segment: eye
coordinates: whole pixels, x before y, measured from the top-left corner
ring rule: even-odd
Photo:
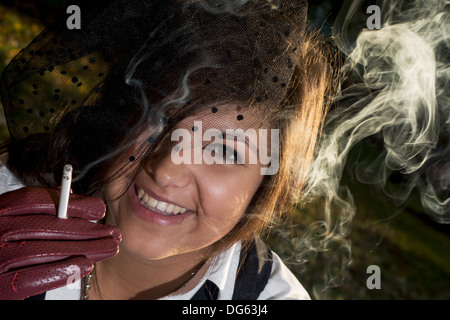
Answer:
[[[225,163],[232,163],[234,164],[241,163],[239,155],[235,149],[225,144],[223,144],[223,156],[225,160]]]
[[[217,155],[223,157],[224,162],[222,163],[227,164],[243,164],[242,158],[241,158],[239,154],[233,147],[229,146],[226,144],[215,144],[212,150],[212,155],[213,157]]]

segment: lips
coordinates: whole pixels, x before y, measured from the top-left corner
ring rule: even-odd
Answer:
[[[165,226],[181,224],[184,220],[197,215],[196,212],[197,211],[182,207],[177,204],[169,202],[168,198],[164,198],[165,201],[160,197],[153,193],[149,190],[145,190],[134,184],[129,190],[129,197],[133,209],[132,211],[140,218],[155,225]]]
[[[139,199],[141,199],[141,204],[149,209],[153,210],[155,209],[165,215],[176,215],[185,213],[188,209],[178,206],[174,204],[158,200],[149,195],[142,189],[136,186],[137,194]]]

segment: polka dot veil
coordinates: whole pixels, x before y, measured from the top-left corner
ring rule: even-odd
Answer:
[[[126,162],[133,163],[148,155],[153,145],[162,141],[172,129],[189,116],[201,113],[204,124],[211,117],[220,116],[224,112],[235,113],[233,117],[243,128],[260,126],[284,106],[293,84],[301,79],[295,72],[305,27],[307,3],[301,0],[210,1],[204,0],[170,1],[131,1],[113,1],[105,5],[92,4],[92,8],[82,7],[82,22],[80,30],[67,30],[65,20],[50,26],[12,60],[3,73],[1,81],[1,92],[7,122],[12,142],[33,141],[37,150],[44,149],[62,137],[71,141],[71,148],[50,156],[62,158],[58,162],[61,167],[66,162],[71,162],[78,174],[89,172],[90,168],[124,155]]]

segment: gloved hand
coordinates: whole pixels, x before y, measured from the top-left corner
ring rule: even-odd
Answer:
[[[104,215],[106,210],[105,205],[101,199],[73,194],[70,195],[68,209],[68,219],[59,219],[56,215],[59,199],[60,190],[34,187],[26,187],[18,190],[5,193],[0,195],[0,299],[24,299],[65,285],[75,276],[85,277],[92,270],[94,262],[100,261],[113,256],[118,252],[118,246],[121,239],[120,231],[116,227],[97,224],[87,220],[100,220]],[[79,274],[75,275],[74,270],[79,270]]]

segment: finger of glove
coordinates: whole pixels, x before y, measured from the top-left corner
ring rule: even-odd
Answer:
[[[60,190],[36,187],[25,187],[20,189],[1,194],[0,197],[0,216],[31,214],[45,214],[56,215],[60,196]],[[67,210],[68,216],[73,217],[81,218],[89,220],[98,220],[104,217],[106,211],[106,207],[103,201],[99,198],[85,196],[77,194],[70,194],[68,206]]]
[[[0,246],[4,243],[10,241],[37,240],[86,240],[107,237],[112,237],[119,243],[121,236],[119,228],[109,225],[104,225],[95,223],[81,219],[58,219],[52,216],[42,215],[27,215],[25,216],[12,216],[0,217]]]
[[[114,256],[118,251],[118,244],[115,239],[108,237],[95,240],[75,241],[34,241],[12,242],[6,243],[0,250],[0,274],[5,273],[13,269],[19,270],[33,265],[37,265],[60,261],[76,256],[84,256],[89,260],[93,262],[97,262]]]
[[[18,271],[13,271],[0,275],[0,300],[4,300],[23,299],[43,293],[72,283],[83,278],[91,272],[94,264],[85,257],[75,257],[66,260],[44,265],[35,266]]]

